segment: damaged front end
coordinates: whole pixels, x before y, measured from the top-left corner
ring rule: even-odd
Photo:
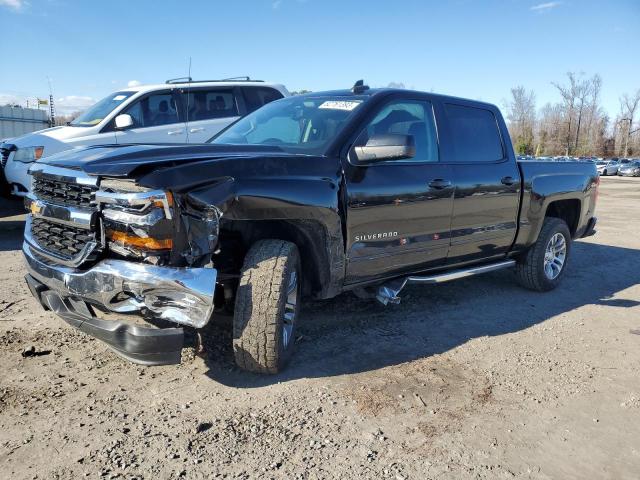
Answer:
[[[213,207],[200,212],[184,205],[169,192],[142,187],[129,180],[107,179],[99,181],[80,172],[42,165],[34,170],[34,197],[28,200],[29,215],[27,220],[23,249],[28,269],[27,282],[32,292],[45,308],[50,309],[72,325],[104,341],[119,354],[135,362],[150,365],[179,363],[183,339],[183,326],[199,329],[205,326],[213,314],[217,272],[210,263],[210,257],[217,243],[218,225],[221,213]],[[126,321],[124,317],[132,314],[143,317],[150,322],[142,326]],[[117,321],[100,319],[95,310],[122,316]],[[168,323],[178,325],[168,328],[157,328]]]

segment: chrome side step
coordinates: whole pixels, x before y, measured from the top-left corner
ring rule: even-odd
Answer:
[[[489,264],[454,270],[433,275],[425,276],[410,276],[393,280],[379,287],[376,293],[376,299],[384,305],[390,303],[399,304],[401,299],[397,296],[405,286],[409,283],[436,284],[464,278],[511,267],[515,265],[515,260],[505,260],[498,262]]]

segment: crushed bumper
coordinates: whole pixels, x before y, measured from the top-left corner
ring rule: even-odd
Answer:
[[[93,313],[92,305],[117,313],[145,312],[156,318],[201,329],[208,322],[213,311],[213,301],[216,277],[216,269],[187,269],[153,266],[117,260],[104,260],[88,270],[79,270],[54,264],[39,256],[33,246],[25,241],[23,248],[28,270],[27,282],[31,291],[44,307],[53,311],[71,325],[105,342],[117,353],[134,362],[147,365],[158,365],[179,363],[184,334],[182,328],[149,328],[125,322],[99,319]]]

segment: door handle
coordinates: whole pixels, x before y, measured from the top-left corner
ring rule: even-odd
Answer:
[[[506,176],[501,179],[501,183],[505,185],[510,186],[516,183],[516,179],[510,176]]]
[[[167,131],[168,135],[176,135],[183,134],[184,132],[184,130],[174,130],[172,131]]]
[[[205,130],[205,128],[193,128],[188,131],[191,133],[196,133],[201,132]]]
[[[451,186],[452,184],[450,181],[442,179],[435,179],[428,183],[428,187],[435,189],[443,189]]]

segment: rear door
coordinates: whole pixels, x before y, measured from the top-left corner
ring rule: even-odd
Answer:
[[[453,169],[453,180],[456,186],[451,227],[451,243],[447,263],[453,264],[498,256],[507,252],[516,235],[520,193],[520,174],[511,147],[505,143],[509,138],[499,112],[491,106],[462,101],[444,102],[444,147],[446,156]]]
[[[363,146],[371,135],[390,133],[414,135],[417,154],[412,159],[387,161],[364,166],[346,162],[345,167],[347,206],[347,283],[356,283],[387,276],[435,267],[444,264],[447,256],[453,200],[452,166],[440,162],[437,130],[434,118],[433,104],[423,96],[390,99],[373,111],[354,144]]]
[[[221,86],[219,87],[193,87],[189,89],[185,89],[182,98],[184,108],[187,113],[188,143],[203,143],[241,116],[239,96],[240,92],[237,87],[229,86]]]
[[[130,115],[133,120],[133,126],[123,130],[116,130],[116,137],[117,143],[185,143],[187,138],[184,120],[179,114],[179,101],[177,92],[174,88],[151,93],[143,96],[125,109],[120,113]],[[108,129],[115,129],[112,121]]]

